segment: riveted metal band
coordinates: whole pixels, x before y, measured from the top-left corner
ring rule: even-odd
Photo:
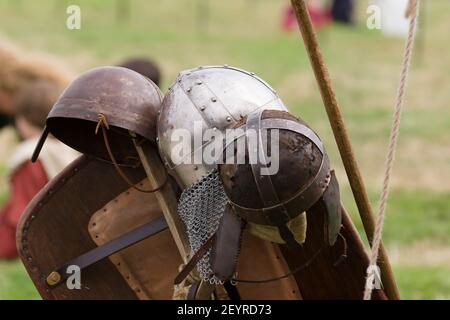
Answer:
[[[178,84],[199,112],[209,128],[215,127],[221,129],[223,128],[224,124],[230,125],[236,122],[237,120],[233,118],[232,114],[216,95],[202,79],[199,73],[199,76],[190,75],[192,76],[186,78]]]

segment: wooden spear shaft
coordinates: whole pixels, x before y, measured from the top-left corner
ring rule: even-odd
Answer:
[[[324,63],[320,48],[306,7],[305,0],[291,0],[296,16],[297,20],[315,75],[333,132],[349,181],[367,237],[371,245],[375,227],[375,219],[358,165],[352,147],[336,97],[332,87],[331,82],[327,68]],[[400,299],[400,295],[394,279],[393,273],[385,250],[383,244],[380,244],[379,263],[382,281],[386,295],[390,299],[396,300]]]

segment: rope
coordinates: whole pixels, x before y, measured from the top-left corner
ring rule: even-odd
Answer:
[[[410,67],[414,44],[415,35],[417,30],[417,23],[419,12],[419,4],[420,0],[410,0],[407,14],[410,18],[409,31],[405,49],[400,81],[393,118],[387,157],[386,161],[384,177],[378,213],[374,233],[371,251],[370,262],[367,274],[364,296],[364,300],[370,300],[373,288],[372,281],[377,274],[373,274],[377,271],[376,265],[381,242],[385,215],[385,211],[389,192],[389,188],[396,150],[400,126],[401,115],[404,102],[407,79]]]
[[[120,177],[132,188],[140,192],[147,193],[152,193],[158,191],[166,185],[168,178],[166,173],[164,182],[159,186],[153,189],[147,190],[140,188],[130,180],[127,176],[122,170],[117,162],[115,157],[112,151],[107,134],[107,130],[109,130],[109,126],[108,122],[106,118],[103,114],[98,114],[98,121],[97,125],[95,129],[95,134],[97,135],[100,128],[102,129],[102,131],[104,142],[106,148],[111,161]]]

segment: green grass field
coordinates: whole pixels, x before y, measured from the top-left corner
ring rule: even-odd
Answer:
[[[285,34],[279,30],[280,11],[287,1],[263,0],[210,1],[210,10],[207,16],[198,14],[202,9],[199,0],[168,1],[152,0],[130,0],[129,19],[121,19],[115,1],[86,0],[70,1],[81,6],[82,30],[67,30],[65,26],[67,1],[46,0],[38,1],[25,0],[15,1],[0,0],[0,36],[31,52],[43,52],[62,63],[76,73],[98,65],[116,64],[123,58],[135,55],[147,55],[159,62],[164,74],[163,91],[167,88],[181,70],[208,64],[228,64],[254,71],[272,85],[292,111],[306,120],[320,135],[328,150],[342,187],[343,199],[360,231],[361,225],[319,93],[301,40],[296,32]],[[450,89],[450,44],[445,39],[450,27],[448,16],[450,2],[446,0],[426,1],[425,14],[421,24],[415,58],[411,72],[393,180],[392,192],[389,201],[384,237],[402,295],[406,299],[435,299],[450,298],[450,151],[448,144],[450,137]],[[358,1],[358,24],[352,28],[336,25],[318,34],[337,94],[371,198],[373,206],[377,206],[403,50],[404,39],[386,38],[378,31],[368,30],[365,25],[367,1]],[[0,299],[30,299],[39,298],[20,263],[0,262]],[[0,201],[6,198],[4,183],[0,183]]]

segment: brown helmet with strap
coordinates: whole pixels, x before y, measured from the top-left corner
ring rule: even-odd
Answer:
[[[156,143],[156,125],[158,112],[162,101],[162,94],[158,87],[150,80],[136,72],[123,67],[100,67],[88,71],[76,78],[64,91],[48,115],[44,132],[33,156],[33,160],[37,159],[41,148],[49,133],[71,147],[81,152],[107,161],[111,161],[102,136],[97,134],[100,125],[108,129],[108,140],[114,147],[114,156],[118,163],[124,165],[131,165],[136,163],[137,155],[129,131],[134,132],[138,136]]]
[[[339,188],[333,171],[330,170],[330,162],[319,137],[301,120],[284,111],[270,110],[259,110],[248,115],[246,119],[236,127],[245,127],[245,133],[233,141],[250,138],[249,130],[254,130],[258,138],[258,148],[264,151],[258,153],[259,159],[241,164],[231,163],[227,161],[219,166],[220,175],[227,195],[232,206],[239,215],[247,221],[259,225],[273,226],[277,227],[281,237],[287,243],[295,242],[286,224],[321,201],[326,207],[327,211],[325,240],[331,245],[335,242],[341,225],[341,217],[339,193]],[[271,174],[262,174],[262,170],[269,162],[260,156],[268,157],[264,149],[263,136],[264,131],[270,132],[279,129],[278,154],[274,154],[274,146],[270,146],[272,163],[276,156],[279,164],[278,171]],[[232,155],[236,154],[227,150],[236,144],[228,143],[223,154]],[[246,160],[251,157],[248,149],[252,142],[247,141]]]
[[[163,96],[160,90],[152,81],[136,72],[123,67],[99,67],[83,73],[70,84],[61,95],[47,117],[45,129],[32,157],[33,162],[37,160],[40,151],[49,133],[71,147],[85,154],[113,163],[118,173],[129,185],[142,192],[153,192],[161,188],[144,190],[134,185],[120,167],[127,166],[140,166],[139,156],[135,146],[136,141],[147,141],[156,145],[156,123]]]

